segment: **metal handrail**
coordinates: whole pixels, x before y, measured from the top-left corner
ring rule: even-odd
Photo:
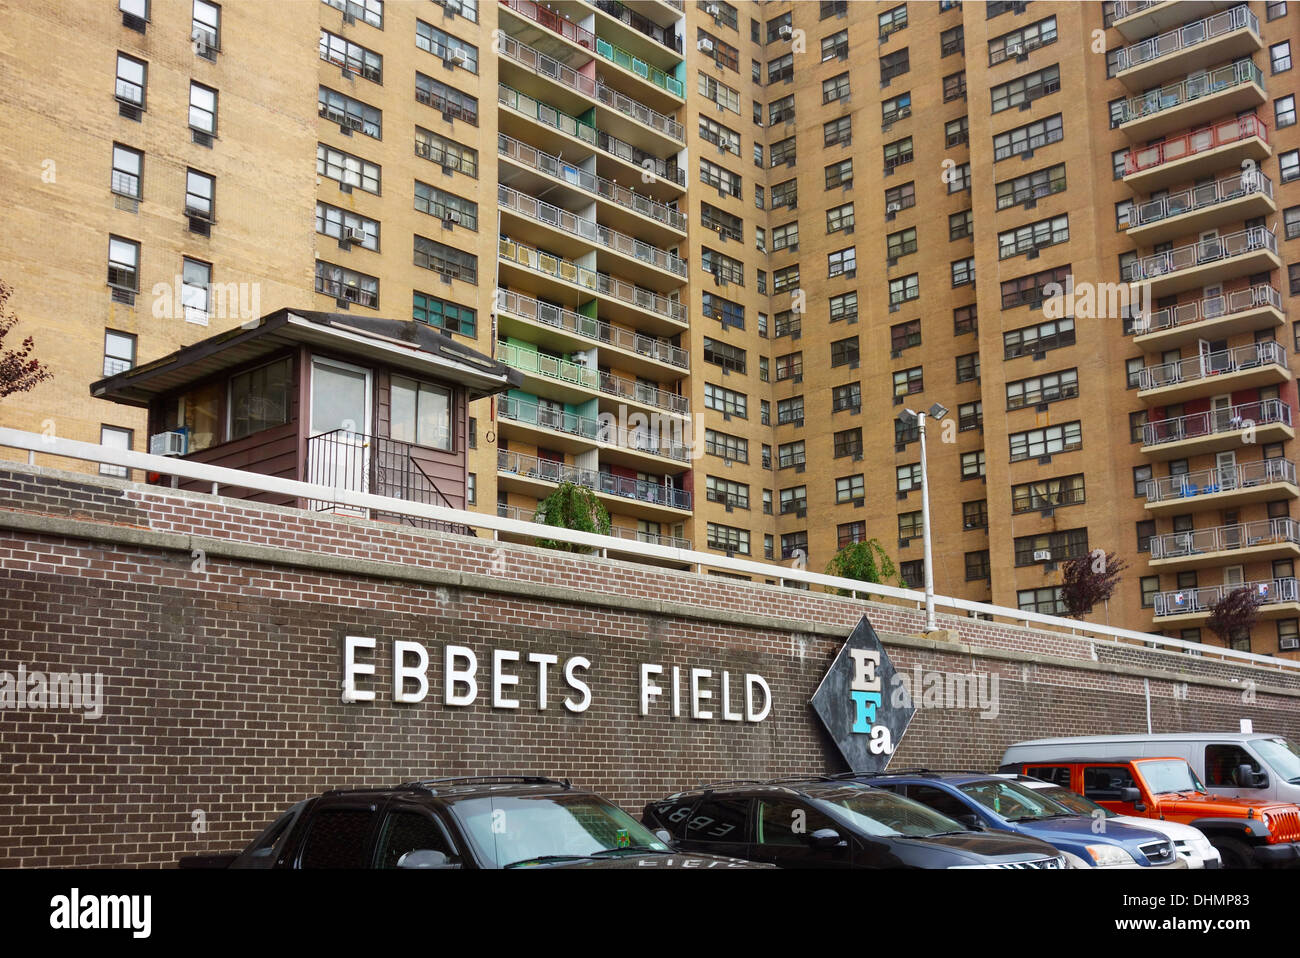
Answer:
[[[497,471],[558,483],[566,482],[585,487],[599,493],[685,510],[691,509],[692,495],[689,491],[674,488],[668,485],[580,467],[552,460],[505,450],[498,450]]]
[[[616,538],[631,540],[641,543],[673,549],[690,550],[692,546],[692,539],[646,532],[636,529],[617,526],[610,526],[609,535]],[[497,517],[532,523],[537,510],[503,504],[497,504]],[[618,545],[612,545],[606,548],[618,551]]]
[[[1152,224],[1166,219],[1234,200],[1248,195],[1261,194],[1271,199],[1274,193],[1272,180],[1257,169],[1252,169],[1211,182],[1199,185],[1167,195],[1140,205],[1136,209],[1129,229]]]
[[[1183,25],[1166,33],[1144,40],[1118,51],[1117,70],[1121,72],[1150,62],[1178,51],[1192,47],[1248,26],[1258,35],[1259,23],[1257,17],[1243,4],[1221,13]]]
[[[1208,72],[1193,76],[1153,91],[1148,92],[1124,101],[1121,106],[1120,124],[1173,109],[1211,94],[1248,83],[1264,86],[1263,72],[1251,61],[1243,60]]]
[[[1278,423],[1290,426],[1292,421],[1291,406],[1281,400],[1271,399],[1234,405],[1224,409],[1212,410],[1150,422],[1143,425],[1143,446],[1152,446],[1189,439],[1232,432],[1254,426]]]
[[[512,314],[570,332],[605,345],[611,345],[685,370],[689,368],[689,353],[681,348],[646,335],[611,325],[607,322],[528,297],[510,290],[497,289],[497,312]]]
[[[595,419],[551,406],[544,407],[535,402],[503,394],[499,399],[499,411],[502,418],[578,436],[589,441],[604,443],[622,448],[670,458],[684,462],[690,462],[690,450],[683,444],[660,440],[657,436],[645,430],[630,428],[605,418]]]
[[[1159,592],[1154,595],[1154,613],[1156,617],[1197,612],[1209,612],[1220,599],[1236,589],[1246,588],[1252,591],[1262,605],[1300,601],[1300,584],[1294,576],[1276,579],[1256,580],[1233,585],[1228,584],[1215,586]]]
[[[1153,537],[1150,541],[1150,552],[1152,560],[1182,557],[1208,553],[1237,550],[1281,543],[1300,544],[1300,524],[1286,516],[1247,522],[1171,533]]]
[[[670,29],[656,24],[648,18],[636,13],[617,0],[594,0],[592,5],[603,12],[679,54],[683,52],[683,38]]]
[[[589,389],[595,390],[620,399],[628,399],[678,414],[687,414],[689,410],[689,399],[656,387],[567,360],[549,356],[502,340],[498,345],[497,358],[502,362],[517,369]]]
[[[1269,458],[1230,466],[1220,466],[1185,474],[1148,480],[1146,484],[1147,502],[1154,503],[1247,488],[1278,482],[1297,484],[1296,464],[1291,459]]]
[[[1237,232],[1198,241],[1181,247],[1147,256],[1127,265],[1123,272],[1123,278],[1130,283],[1175,273],[1261,249],[1266,249],[1276,254],[1278,250],[1277,236],[1265,227],[1259,226]]]
[[[1274,341],[1265,341],[1213,352],[1202,352],[1195,356],[1171,362],[1145,367],[1139,371],[1139,389],[1143,391],[1188,382],[1197,382],[1211,377],[1269,365],[1286,366],[1286,351],[1282,345]]]
[[[1248,114],[1166,138],[1155,143],[1130,149],[1125,158],[1125,176],[1189,157],[1234,142],[1257,136],[1267,143],[1269,138],[1267,125],[1257,114]]]
[[[1176,305],[1150,313],[1143,322],[1134,322],[1133,334],[1141,335],[1206,320],[1219,319],[1264,306],[1271,306],[1281,311],[1283,307],[1282,296],[1278,290],[1266,284],[1262,284]]]

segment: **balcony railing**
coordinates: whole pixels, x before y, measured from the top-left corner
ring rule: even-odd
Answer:
[[[1140,335],[1171,329],[1198,322],[1224,318],[1263,307],[1272,307],[1282,311],[1282,297],[1279,291],[1268,285],[1262,284],[1165,308],[1151,313],[1145,325],[1135,324],[1133,328],[1134,333]]]
[[[1293,461],[1280,458],[1269,458],[1240,464],[1231,467],[1223,466],[1180,475],[1148,480],[1146,494],[1148,503],[1157,503],[1215,493],[1247,489],[1267,484],[1283,482],[1297,485],[1296,465]]]
[[[498,360],[522,371],[557,380],[574,386],[595,390],[620,399],[630,400],[678,414],[687,414],[689,409],[689,397],[677,395],[652,385],[645,384],[567,360],[547,355],[503,341],[498,343]]]
[[[587,219],[499,183],[498,200],[501,208],[510,210],[530,219],[581,238],[594,245],[604,247],[626,256],[636,259],[685,279],[688,272],[687,262],[673,254]]]
[[[609,531],[610,536],[644,543],[688,550],[692,549],[692,540],[685,538],[649,532],[625,527],[613,526]],[[504,518],[511,518],[523,521],[533,521],[536,510],[499,503],[497,507],[497,516]]]
[[[1268,127],[1256,114],[1249,114],[1164,139],[1156,143],[1131,149],[1125,157],[1125,176],[1173,162],[1235,142],[1254,137],[1268,143]]]
[[[1284,347],[1272,340],[1215,352],[1203,352],[1196,356],[1172,362],[1146,367],[1139,371],[1139,390],[1155,389],[1182,383],[1200,381],[1212,377],[1261,367],[1265,365],[1279,365],[1286,368],[1286,353]]]
[[[669,28],[663,27],[635,12],[616,0],[595,0],[593,6],[680,55],[683,51],[682,38]]]
[[[1200,44],[1243,28],[1248,27],[1258,34],[1259,30],[1258,19],[1246,5],[1242,5],[1204,19],[1182,25],[1178,28],[1122,49],[1118,52],[1117,69],[1121,72],[1168,55]]]
[[[577,187],[620,206],[638,213],[679,231],[686,231],[688,219],[683,212],[653,200],[597,174],[582,169],[505,134],[498,133],[498,155],[506,157],[519,164]]]
[[[500,35],[501,54],[540,76],[548,78],[602,104],[679,142],[684,142],[685,132],[683,127],[673,119],[610,88],[510,36]]]
[[[1134,214],[1130,229],[1148,225],[1167,219],[1251,195],[1261,194],[1271,199],[1273,195],[1272,180],[1255,168],[1219,180],[1169,194],[1138,206]]]
[[[692,496],[690,492],[659,483],[615,475],[610,473],[587,469],[555,461],[499,449],[497,471],[553,482],[568,482],[600,493],[683,510],[691,510]]]
[[[686,183],[685,170],[678,165],[675,157],[665,160],[646,152],[607,133],[599,131],[597,143],[600,149],[626,162],[639,167],[660,179],[664,179],[684,188]]]
[[[1118,122],[1125,123],[1171,110],[1209,95],[1250,83],[1264,87],[1263,72],[1251,61],[1243,60],[1177,82],[1126,100],[1121,106]]]
[[[1257,250],[1264,249],[1276,254],[1278,247],[1276,236],[1265,227],[1254,227],[1237,232],[1199,241],[1195,243],[1145,257],[1125,267],[1123,278],[1130,282],[1146,280],[1206,265]]]
[[[1285,578],[1258,580],[1232,585],[1225,585],[1161,592],[1154,594],[1154,612],[1156,616],[1171,616],[1210,611],[1218,601],[1227,594],[1240,588],[1250,589],[1262,605],[1300,601],[1300,584],[1294,576]]]
[[[1113,21],[1118,21],[1166,1],[1164,0],[1116,0],[1113,13]]]
[[[1154,537],[1150,540],[1151,560],[1187,557],[1202,554],[1245,549],[1271,545],[1290,544],[1300,545],[1300,524],[1286,516],[1229,525],[1171,533]]]
[[[1271,399],[1241,404],[1147,423],[1143,427],[1143,445],[1149,447],[1183,440],[1233,432],[1253,426],[1276,424],[1291,425],[1292,417],[1290,405],[1279,400]]]
[[[684,304],[635,285],[552,255],[503,237],[499,241],[499,256],[504,261],[584,287],[596,293],[680,323],[687,322],[687,312]]]
[[[670,458],[683,462],[690,462],[690,452],[686,446],[661,439],[647,430],[626,428],[616,422],[578,415],[554,406],[542,406],[534,402],[507,395],[500,397],[500,413],[502,418],[573,435],[592,442],[600,442],[626,449]]]
[[[687,351],[649,336],[613,326],[605,322],[504,289],[497,289],[497,311],[524,317],[607,345],[611,345],[685,370],[689,368]]]

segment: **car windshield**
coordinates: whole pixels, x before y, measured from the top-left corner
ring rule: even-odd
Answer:
[[[593,795],[582,794],[560,795],[491,796],[462,799],[451,804],[452,810],[482,858],[492,867],[504,867],[545,858],[582,858],[605,852],[617,853],[623,849],[665,852],[669,849],[643,826],[617,807]]]
[[[840,790],[813,799],[814,804],[823,810],[846,821],[863,834],[890,837],[923,837],[947,833],[968,831],[963,825],[913,800],[879,789],[854,788],[850,790]]]
[[[1095,816],[1099,813],[1105,818],[1116,818],[1118,814],[1096,803],[1085,797],[1058,785],[1051,785],[1043,788],[1031,786],[1035,791],[1040,792],[1071,811],[1082,815]]]
[[[1300,756],[1284,738],[1253,740],[1250,744],[1273,772],[1291,784],[1300,784]]]
[[[1001,780],[982,780],[958,786],[962,793],[1002,818],[1012,822],[1047,819],[1075,814],[1050,798],[1017,783]]]
[[[1184,760],[1143,761],[1140,765],[1140,771],[1150,791],[1155,795],[1178,792],[1192,792],[1207,793],[1207,790],[1189,764]]]

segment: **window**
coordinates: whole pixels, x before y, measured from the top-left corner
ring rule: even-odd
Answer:
[[[835,58],[847,60],[849,52],[848,30],[842,30],[838,32],[823,38],[821,42],[821,61],[825,62]]]
[[[941,58],[964,51],[964,27],[960,24],[940,33]]]
[[[805,444],[803,440],[786,443],[778,445],[778,468],[785,469],[804,465],[806,461],[805,450]]]
[[[1289,41],[1283,42],[1270,46],[1270,63],[1274,74],[1290,70],[1292,66]]]
[[[768,61],[767,66],[767,84],[773,84],[779,82],[790,82],[794,77],[793,53],[787,53]]]
[[[958,383],[977,380],[980,375],[980,358],[978,353],[971,353],[956,357],[956,379]]]
[[[699,131],[701,138],[738,156],[740,155],[741,134],[702,115],[699,118]]]
[[[1081,448],[1081,424],[1077,421],[1016,433],[1009,435],[1010,458],[1012,462],[1074,450]]]
[[[1084,503],[1085,499],[1085,482],[1082,474],[1036,481],[1011,486],[1012,514],[1018,514]]]
[[[427,447],[447,450],[451,450],[451,392],[447,389],[395,375],[391,377],[391,409],[390,434],[393,439]]]
[[[777,382],[797,377],[802,378],[802,352],[796,352],[776,357],[776,368],[775,377]]]
[[[850,88],[849,73],[845,72],[836,76],[823,81],[822,87],[823,105],[840,100],[846,100],[850,95]]]
[[[964,99],[967,91],[965,74],[964,70],[959,72],[943,77],[942,83],[943,101],[948,102],[959,99]]]
[[[850,545],[866,541],[866,523],[861,521],[837,525],[837,549],[843,549]]]
[[[335,299],[378,309],[378,278],[318,260],[316,264],[315,287],[317,292],[334,297]]]
[[[700,159],[700,181],[717,189],[720,193],[737,197],[742,196],[742,178],[737,174],[731,172],[707,160]]]
[[[836,503],[844,503],[865,498],[865,479],[863,474],[857,474],[836,479]]]
[[[322,0],[327,4],[355,18],[363,20],[368,24],[379,29],[383,29],[383,0]],[[476,9],[477,0],[460,0],[462,11],[468,18],[476,20],[476,15],[470,18],[466,12]]]
[[[698,92],[707,99],[713,102],[724,109],[739,115],[740,111],[740,95],[738,90],[720,82],[715,78],[699,70],[698,77]]]
[[[722,412],[728,416],[734,415],[743,418],[747,418],[747,398],[745,394],[719,386],[706,383],[705,388],[705,407],[711,409]]]
[[[718,282],[735,283],[744,286],[744,268],[741,261],[706,247],[702,247],[701,265],[705,272],[713,275]]]
[[[988,523],[987,512],[987,499],[963,502],[963,529],[968,530],[987,528]]]
[[[834,367],[847,364],[855,368],[859,361],[859,341],[857,336],[831,342],[831,366]]]
[[[118,0],[119,10],[126,16],[133,17],[143,22],[137,25],[126,23],[124,18],[124,24],[142,33],[146,32],[144,25],[149,19],[149,0]]]
[[[954,336],[978,331],[977,309],[975,303],[967,306],[954,308]]]
[[[802,328],[802,313],[794,310],[785,310],[776,314],[774,322],[774,337],[779,338],[791,335],[798,336]]]
[[[1064,289],[1071,268],[1067,265],[1006,281],[1001,284],[1002,309],[1006,310],[1022,306],[1038,307],[1046,297],[1046,287],[1054,285]]]
[[[454,65],[474,74],[478,74],[478,48],[431,25],[417,19],[416,24],[416,47],[442,59],[445,65]]]
[[[1290,240],[1300,236],[1300,206],[1295,206],[1283,210],[1284,227],[1284,231],[1286,239]]]
[[[839,144],[847,145],[851,144],[851,116],[844,116],[824,124],[824,146],[829,147]]]
[[[142,172],[143,152],[114,143],[112,155],[111,191],[115,194],[138,200],[142,198]]]
[[[885,38],[907,26],[907,7],[905,3],[878,14],[879,37]]]
[[[833,16],[842,17],[847,16],[848,0],[821,0],[820,5],[819,19],[823,20]]]
[[[858,301],[856,291],[830,297],[829,305],[829,316],[830,322],[836,322],[842,320],[856,321],[858,314]]]
[[[332,62],[347,70],[375,83],[382,83],[382,56],[343,37],[323,29],[320,34],[319,47],[320,59]]]
[[[924,560],[911,560],[899,563],[899,575],[906,588],[918,589],[922,587],[924,580]]]
[[[778,401],[778,424],[781,425],[793,423],[802,424],[804,417],[804,400],[802,395]]]
[[[1130,443],[1140,443],[1144,441],[1144,437],[1145,427],[1148,422],[1148,414],[1147,410],[1143,410],[1129,414]]]
[[[996,184],[996,205],[999,210],[1064,191],[1066,187],[1065,164],[1059,164],[1054,166]]]
[[[808,550],[808,539],[806,530],[781,535],[781,559],[794,558],[798,553],[806,557]],[[769,840],[765,831],[764,836],[765,843]]]
[[[1051,586],[1017,591],[1018,610],[1050,615],[1063,615],[1068,611],[1063,598],[1061,586]]]
[[[1149,465],[1133,467],[1134,496],[1145,498],[1148,493],[1148,485],[1153,479],[1153,467]]]
[[[220,49],[220,7],[205,0],[194,0],[191,37],[195,45],[195,52],[200,56],[212,60]]]
[[[773,293],[781,293],[791,291],[799,288],[800,278],[799,264],[793,264],[773,272]]]
[[[721,236],[743,242],[743,222],[741,218],[705,202],[701,202],[701,224],[710,230],[716,232]]]
[[[999,250],[999,258],[1004,259],[1025,253],[1031,250],[1038,250],[1069,241],[1069,226],[1067,213],[1057,216],[1003,232],[998,234]]]
[[[910,68],[908,48],[903,49],[880,57],[881,85],[886,85],[894,78],[906,74]]]
[[[889,301],[891,306],[896,306],[904,302],[919,298],[919,275],[914,273],[907,276],[894,279],[889,281]]]
[[[967,581],[971,581],[991,578],[991,567],[989,555],[989,551],[987,549],[965,553],[965,577]]]
[[[975,260],[973,256],[953,261],[950,265],[952,289],[975,282]]]
[[[843,230],[852,231],[855,223],[853,203],[847,203],[827,210],[826,231],[830,234]]]
[[[357,187],[375,194],[379,194],[381,172],[380,167],[353,155],[337,150],[322,143],[318,143],[317,160],[317,173],[330,178],[350,188]]]
[[[232,376],[229,383],[229,440],[236,440],[271,427],[288,423],[291,400],[294,394],[293,359],[284,358]]]
[[[825,166],[825,180],[826,190],[838,187],[847,189],[853,185],[853,167],[851,159],[847,159]]]
[[[1293,150],[1279,155],[1279,165],[1281,182],[1285,183],[1290,182],[1300,177],[1300,150]]]
[[[973,213],[970,209],[949,215],[949,226],[950,242],[964,238],[973,237]]]
[[[318,111],[321,116],[345,128],[376,139],[382,139],[382,114],[380,110],[321,85],[318,92]]]
[[[855,382],[833,387],[832,394],[832,413],[846,410],[861,410],[861,383]]]
[[[1007,409],[1014,409],[1071,398],[1078,397],[1078,381],[1077,368],[1057,372],[1006,383]]]
[[[971,403],[960,404],[958,408],[958,431],[966,431],[981,427],[983,423],[982,408],[982,399]]]
[[[793,166],[796,160],[796,138],[792,136],[771,145],[769,155],[769,167],[775,167],[782,164]]]
[[[477,330],[476,311],[472,308],[445,300],[429,294],[413,291],[412,316],[414,320],[426,323],[448,333],[454,333],[474,338]]]
[[[887,219],[891,214],[895,214],[915,205],[915,188],[913,182],[909,182],[896,187],[887,189],[884,196]]]
[[[473,178],[478,177],[478,151],[462,144],[415,126],[415,154],[442,166],[443,172],[449,174],[458,172]]]
[[[912,137],[908,137],[884,145],[883,150],[885,170],[891,170],[901,165],[911,162],[914,158]]]
[[[710,429],[706,429],[705,451],[709,454],[744,463],[748,463],[747,448],[747,439],[723,433]]]
[[[994,136],[994,154],[995,162],[1019,155],[1026,155],[1043,146],[1060,141],[1063,137],[1062,115],[1057,114],[1043,120],[1022,126]]]
[[[207,234],[213,216],[215,185],[215,177],[196,170],[188,169],[186,179],[185,211],[190,220],[190,228],[192,232]],[[201,226],[195,223],[195,219],[203,221]]]
[[[761,382],[770,382],[769,363],[770,361],[768,357],[759,357],[759,377]]]
[[[898,526],[898,537],[900,541],[921,537],[924,533],[923,512],[918,510],[911,512],[898,514],[897,518]]]
[[[101,431],[100,444],[109,448],[117,450],[130,451],[133,445],[133,430],[101,424]],[[99,468],[99,475],[129,478],[129,470],[125,467],[100,463]]]
[[[896,467],[896,492],[905,494],[922,488],[921,467],[920,462]]]
[[[1004,333],[1004,359],[1010,359],[1033,353],[1046,352],[1052,349],[1075,344],[1075,325],[1073,319],[1066,318],[1010,331]]]
[[[119,53],[117,59],[115,90],[115,98],[122,103],[140,110],[144,110],[147,79],[147,66],[145,62]],[[131,118],[139,119],[137,114]]]
[[[1290,619],[1277,620],[1277,635],[1279,651],[1284,651],[1300,649],[1300,620],[1294,618]]]
[[[919,318],[907,322],[891,326],[891,351],[896,352],[921,345],[921,322]]]
[[[735,508],[749,509],[749,485],[732,481],[710,475],[706,477],[706,497],[708,501],[720,503]]]
[[[851,457],[860,457],[863,451],[862,440],[862,431],[860,427],[836,432],[833,437],[834,458]]]
[[[105,329],[103,368],[103,376],[108,377],[133,368],[135,364],[136,350],[136,335],[109,329]]]
[[[710,338],[705,337],[703,343],[703,355],[704,361],[744,375],[747,366],[745,350]]]
[[[478,207],[477,203],[416,180],[414,187],[414,208],[442,220],[444,224],[453,223],[471,230],[478,230]]]
[[[707,526],[707,542],[708,548],[716,550],[744,554],[749,554],[750,548],[750,532],[746,530],[710,522]]]
[[[918,393],[924,390],[923,373],[923,367],[918,366],[907,369],[895,371],[892,375],[893,379],[894,396],[901,396]]]
[[[887,258],[894,259],[917,252],[917,231],[915,227],[895,232],[887,235]]]
[[[775,125],[779,123],[792,123],[795,119],[795,101],[793,93],[768,104],[769,125]]]
[[[951,148],[968,142],[969,138],[968,125],[968,117],[963,116],[945,123],[945,148]]]
[[[124,291],[136,292],[139,288],[138,272],[140,252],[140,245],[134,241],[110,235],[108,263],[108,284]]]
[[[697,28],[697,49],[707,54],[711,54],[716,66],[721,69],[728,69],[734,72],[739,72],[739,49],[727,43],[702,28]]]
[[[1276,128],[1280,129],[1295,124],[1296,120],[1295,95],[1288,95],[1275,99],[1274,103]]]
[[[990,67],[1011,58],[1024,59],[1030,51],[1042,46],[1053,43],[1057,40],[1057,19],[1053,16],[991,39],[988,44]]]
[[[776,227],[772,231],[772,251],[777,251],[788,248],[793,251],[798,249],[798,221],[793,222]]]
[[[854,246],[828,254],[828,277],[832,278],[838,276],[853,276],[856,272],[856,250]]]
[[[807,504],[806,485],[780,490],[779,497],[779,511],[782,515],[806,510]]]
[[[911,116],[911,97],[909,91],[882,102],[881,106],[882,112],[882,129],[887,130],[892,123]]]
[[[416,72],[415,97],[417,102],[427,105],[442,112],[447,120],[460,119],[474,126],[478,125],[479,107],[477,98],[454,88],[440,81]]]

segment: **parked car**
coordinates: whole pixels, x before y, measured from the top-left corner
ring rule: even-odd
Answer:
[[[1094,831],[1092,818],[1073,812],[1048,797],[1015,782],[982,772],[940,772],[921,769],[860,777],[862,781],[913,799],[967,826],[1037,838],[1047,842],[1064,852],[1074,867],[1131,868],[1142,867],[1187,868],[1168,838],[1147,828],[1113,824],[1102,835]]]
[[[693,854],[706,853],[751,859],[785,868],[927,868],[1065,869],[1067,859],[1049,844],[1030,837],[976,832],[925,806],[885,791],[834,776],[767,782],[724,782],[677,793],[646,805],[642,821],[662,838]]]
[[[1192,826],[1162,819],[1120,815],[1067,788],[1026,775],[1007,774],[1006,777],[1043,794],[1078,814],[1090,816],[1095,821],[1112,822],[1148,828],[1166,836],[1173,842],[1176,854],[1186,861],[1188,869],[1217,869],[1222,867],[1221,855],[1205,835]]]
[[[1200,829],[1219,852],[1225,868],[1239,868],[1300,863],[1300,807],[1287,803],[1212,795],[1186,760],[1177,756],[1129,757],[1044,757],[1034,761],[1035,748],[1012,746],[1006,752],[1026,757],[1003,765],[1001,771],[1028,775],[1060,785],[1118,813],[1129,816],[1178,822]]]
[[[569,782],[533,776],[487,776],[419,781],[388,788],[334,790],[296,804],[276,819],[243,852],[186,857],[179,862],[182,868],[270,868],[301,869],[334,868],[485,869],[533,867],[712,869],[764,867],[746,861],[706,854],[682,854],[652,834],[628,814],[593,793],[571,787]]]

